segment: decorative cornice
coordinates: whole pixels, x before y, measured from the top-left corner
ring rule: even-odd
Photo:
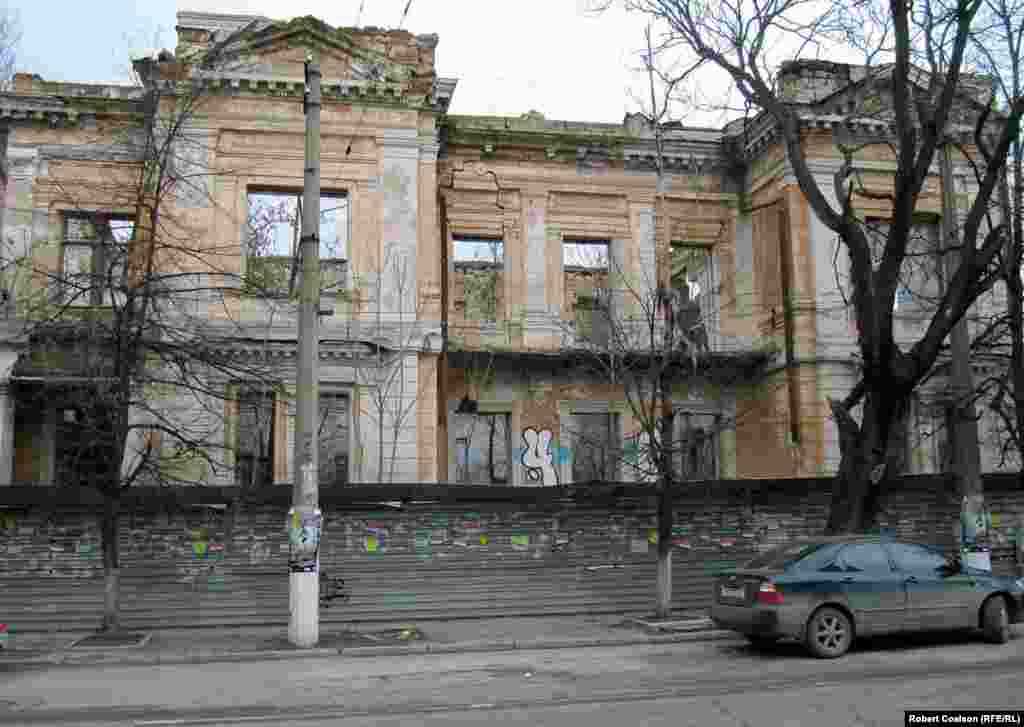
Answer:
[[[177,16],[177,28],[197,29],[211,31],[220,31],[235,32],[245,27],[254,21],[261,20],[270,22],[269,18],[257,15],[209,13],[192,11],[178,11]]]
[[[40,159],[47,160],[93,161],[141,161],[144,155],[143,147],[124,144],[114,145],[65,144],[51,144],[38,147]]]
[[[795,109],[801,130],[826,130],[838,136],[843,134],[860,143],[884,143],[895,138],[895,125],[886,120],[870,117],[856,117],[816,110],[811,108]],[[746,124],[743,119],[730,122],[724,129],[725,139],[738,151],[741,158],[749,162],[769,146],[780,140],[782,131],[771,116],[764,112]],[[946,133],[950,139],[962,143],[969,144],[974,142],[974,126],[967,124],[951,124]]]
[[[64,100],[52,97],[30,96],[22,96],[11,94],[0,94],[0,118],[5,119],[47,122],[53,125],[60,123],[77,121],[79,114],[77,110],[68,107]]]
[[[301,78],[278,76],[267,74],[202,71],[196,72],[193,79],[200,91],[245,92],[257,95],[301,98],[305,91],[305,81]],[[411,96],[406,94],[406,85],[402,83],[366,80],[341,80],[324,83],[321,90],[323,101],[341,101],[349,103],[363,102],[390,105],[416,106],[427,102],[422,96]],[[156,87],[167,92],[173,92],[177,87],[178,81],[164,79],[153,82]]]

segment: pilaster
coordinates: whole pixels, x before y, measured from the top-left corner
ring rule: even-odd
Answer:
[[[417,307],[417,246],[419,163],[421,152],[421,144],[415,129],[386,129],[377,134],[377,142],[380,153],[380,257],[382,270],[374,271],[382,275],[380,307],[385,321],[415,320]]]
[[[549,264],[550,237],[558,232],[548,226],[548,211],[549,203],[547,191],[531,189],[523,192],[523,217],[522,226],[525,243],[524,268],[525,275],[524,326],[523,345],[528,348],[543,348],[549,343],[556,327],[553,317],[559,306],[553,299],[557,297],[561,287],[555,279],[555,272]]]

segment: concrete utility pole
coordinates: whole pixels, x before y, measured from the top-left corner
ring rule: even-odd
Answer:
[[[976,523],[979,517],[984,517],[983,494],[980,476],[980,458],[977,423],[974,404],[971,400],[973,385],[970,363],[970,345],[967,316],[965,316],[951,329],[950,340],[952,361],[951,380],[954,397],[954,431],[950,433],[954,455],[954,470],[959,483],[962,507],[961,518],[964,546],[973,544],[973,527],[963,527],[967,523]],[[948,250],[958,243],[958,223],[950,146],[947,142],[943,146],[941,164],[942,190],[942,215],[944,246]],[[962,261],[962,255],[957,255],[955,265],[948,265],[945,276],[948,282]],[[987,563],[977,561],[969,554],[970,566],[987,567]]]
[[[293,456],[293,507],[289,514],[290,568],[289,599],[290,611],[288,641],[299,647],[314,647],[319,640],[319,545],[322,517],[318,506],[318,445],[316,428],[318,409],[318,313],[320,289],[319,232],[320,204],[320,71],[318,54],[308,53],[305,67],[306,89],[303,108],[305,116],[305,161],[300,259],[302,274],[299,296],[299,311],[296,432]]]
[[[658,432],[651,431],[651,440],[659,439],[654,453],[658,458],[659,485],[658,490],[658,552],[656,570],[656,601],[655,614],[657,618],[669,618],[671,614],[672,588],[672,537],[673,517],[672,506],[673,478],[672,464],[674,423],[674,414],[671,383],[669,379],[667,363],[675,353],[676,322],[674,318],[672,305],[668,304],[667,336],[663,339],[662,366],[654,389],[656,393],[652,404],[659,409]],[[653,50],[650,25],[645,30],[647,49],[645,57],[651,101],[651,118],[656,148],[656,189],[651,228],[655,251],[657,247],[658,216],[664,195],[664,149],[661,124],[662,114],[657,105],[653,69]],[[655,289],[660,295],[661,281],[655,280]],[[652,340],[652,354],[656,342]]]

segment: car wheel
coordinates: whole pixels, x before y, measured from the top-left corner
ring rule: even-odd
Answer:
[[[836,658],[841,656],[849,650],[853,637],[853,626],[851,620],[840,610],[830,607],[823,607],[816,611],[808,622],[806,630],[806,645],[813,655],[819,658]]]
[[[756,648],[766,648],[775,644],[779,641],[779,637],[771,635],[764,635],[746,634],[745,636],[752,646]]]
[[[982,610],[982,630],[986,641],[999,644],[1006,643],[1010,638],[1010,628],[1005,599],[1000,596],[992,596],[984,604]]]

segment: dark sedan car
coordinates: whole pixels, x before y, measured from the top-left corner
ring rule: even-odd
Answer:
[[[845,654],[855,637],[896,632],[977,628],[993,643],[1005,643],[1010,637],[1010,625],[1024,619],[1024,579],[994,576],[989,572],[969,568],[928,546],[868,536],[841,536],[794,541],[761,554],[738,569],[722,574],[716,581],[711,617],[718,627],[741,632],[754,643],[765,644],[787,636],[801,640],[816,657],[833,658]]]

